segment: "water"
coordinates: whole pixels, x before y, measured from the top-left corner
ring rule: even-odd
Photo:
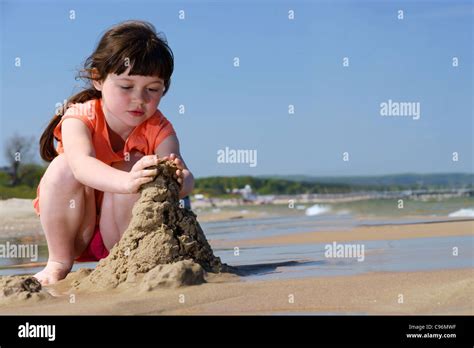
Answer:
[[[373,226],[415,224],[429,223],[443,221],[474,221],[472,218],[424,217],[415,217],[393,218],[388,217],[380,218],[371,218],[361,219],[351,214],[329,214],[314,216],[306,216],[303,211],[298,215],[276,216],[257,219],[247,219],[231,220],[203,223],[201,225],[208,239],[225,241],[232,240],[238,241],[240,240],[261,238],[298,233],[324,231],[337,231],[350,230],[359,226]]]
[[[327,243],[307,244],[297,244],[259,247],[239,247],[239,256],[234,255],[234,248],[214,248],[214,252],[224,262],[237,267],[245,274],[244,280],[262,280],[349,275],[371,272],[396,272],[473,267],[473,236],[459,236],[455,237],[421,238],[385,241],[381,240],[343,243],[364,245],[364,260],[359,262],[357,258],[329,258],[325,256]],[[367,224],[367,221],[355,221],[348,216],[344,218],[327,216],[304,217],[280,217],[257,220],[236,220],[201,224],[209,240],[235,241],[235,245],[239,246],[239,241],[248,238],[265,237],[309,231],[326,230],[330,227],[341,229],[347,229],[360,224]],[[0,259],[0,266],[8,267],[0,270],[0,275],[29,274],[39,271],[43,267],[9,268],[13,264],[22,262],[27,263],[31,260]],[[45,262],[47,258],[47,248],[44,243],[39,246],[38,262]],[[76,263],[73,269],[95,267],[96,263]],[[453,247],[458,247],[458,256],[453,256]],[[381,220],[376,222],[382,224],[390,223],[390,221]],[[409,222],[415,222],[419,220],[409,218]],[[391,223],[404,223],[398,220]]]
[[[410,239],[383,241],[340,242],[336,244],[352,244],[356,243],[364,246],[364,259],[355,257],[337,258],[325,257],[327,243],[286,245],[249,248],[240,248],[238,256],[234,255],[234,249],[215,249],[216,255],[220,257],[223,262],[236,266],[246,273],[245,280],[262,280],[352,275],[370,272],[398,272],[427,271],[441,269],[452,269],[473,267],[474,254],[473,250],[474,236],[461,236],[457,237],[443,237]],[[457,250],[457,256],[453,255],[455,246]]]
[[[258,219],[249,219],[233,220],[203,223],[201,225],[208,239],[217,240],[239,240],[269,237],[294,233],[330,230],[348,230],[354,227],[358,224],[351,215],[337,216],[333,215],[317,216],[305,216],[303,211],[300,215],[271,217]]]
[[[289,205],[280,204],[276,205],[263,205],[239,207],[228,207],[220,208],[220,211],[232,211],[238,214],[244,209],[250,212],[259,212],[274,216],[304,216],[307,209],[317,205],[319,209],[314,208],[313,212],[315,216],[334,215],[345,215],[350,214],[355,217],[370,218],[382,217],[399,218],[414,216],[439,217],[446,217],[450,214],[458,212],[460,210],[464,210],[462,217],[472,217],[472,215],[466,216],[466,214],[472,214],[474,210],[474,197],[456,197],[447,199],[423,201],[410,199],[403,199],[403,208],[399,208],[399,204],[398,199],[377,199],[360,201],[336,203],[329,203],[319,204],[294,202],[293,208],[289,208]],[[211,212],[213,209],[203,209],[202,212]]]
[[[240,248],[238,257],[234,255],[234,249],[224,249],[214,248],[215,253],[227,264],[239,266],[246,275],[243,279],[256,280],[318,276],[347,275],[378,271],[394,272],[472,267],[473,253],[473,237],[469,236],[455,237],[423,238],[392,241],[363,241],[365,256],[363,263],[351,258],[327,258],[324,254],[326,244],[307,244]],[[291,209],[284,205],[274,206],[246,206],[245,210],[266,213],[265,217],[258,219],[243,219],[200,223],[209,241],[235,241],[235,247],[243,240],[306,232],[350,230],[357,226],[417,223],[424,223],[439,220],[474,220],[470,218],[449,218],[448,214],[474,206],[474,198],[455,198],[439,202],[406,201],[403,209],[397,209],[396,201],[386,200],[330,204],[331,209],[319,215],[307,216],[304,211],[312,204],[303,205],[294,203],[299,209]],[[31,263],[30,259],[16,259],[0,258],[0,275],[31,274],[41,270],[43,266],[33,267],[12,268],[13,265]],[[8,239],[10,243],[28,244],[33,243],[38,245],[38,262],[45,262],[47,258],[47,248],[44,238],[36,239],[26,239]],[[74,265],[73,271],[83,267],[94,268],[96,263],[80,263]],[[452,256],[454,246],[459,248],[459,256]],[[221,209],[223,210],[242,211],[242,207]],[[7,239],[0,239],[0,244],[5,244]]]

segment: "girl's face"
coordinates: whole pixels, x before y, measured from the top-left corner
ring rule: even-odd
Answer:
[[[137,126],[149,118],[155,113],[164,91],[164,80],[158,77],[144,76],[137,75],[129,76],[130,68],[120,75],[113,74],[109,74],[103,82],[94,81],[94,87],[102,92],[102,104],[104,113],[110,120],[111,116],[116,121],[120,121],[123,126],[133,128]]]

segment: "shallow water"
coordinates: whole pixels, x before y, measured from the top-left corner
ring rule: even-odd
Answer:
[[[243,219],[201,223],[202,227],[205,232],[207,238],[211,240],[239,240],[260,238],[297,233],[324,231],[334,231],[349,230],[359,226],[371,226],[416,224],[446,221],[474,221],[474,219],[463,218],[433,217],[376,218],[365,219],[361,219],[349,214],[338,214],[340,215],[329,214],[317,216],[308,216],[302,215],[281,216],[253,219]]]
[[[235,250],[214,248],[215,254],[230,265],[237,266],[245,275],[245,280],[264,280],[308,277],[348,275],[370,272],[392,272],[445,269],[473,267],[473,237],[469,236],[455,237],[421,238],[390,241],[364,241],[360,243],[354,242],[364,247],[364,261],[359,261],[354,257],[338,258],[329,258],[325,256],[326,243],[316,244],[305,244],[239,248],[239,253],[235,256]],[[200,223],[209,240],[219,240],[234,241],[237,248],[240,240],[305,232],[351,229],[357,226],[414,223],[423,223],[432,221],[428,217],[395,219],[380,219],[360,220],[349,214],[330,214],[318,216],[307,216],[300,214],[270,217],[259,219],[244,219],[216,222]],[[0,258],[0,275],[33,274],[41,270],[43,266],[33,267],[11,268],[12,265],[32,263],[30,259],[16,259]],[[44,240],[37,240],[38,250],[38,262],[45,262],[47,258],[47,248]],[[95,267],[96,263],[76,263],[72,269]],[[453,247],[458,247],[458,256],[453,256]],[[22,241],[9,239],[9,243],[22,243]],[[1,245],[7,240],[0,240]]]
[[[239,240],[268,237],[283,235],[294,233],[330,230],[349,230],[358,224],[351,215],[337,216],[332,215],[324,216],[283,216],[254,219],[231,220],[216,222],[200,223],[208,239],[213,240]]]
[[[474,253],[473,249],[474,237],[470,236],[462,236],[458,237],[445,237],[410,239],[386,241],[381,240],[371,241],[336,243],[340,244],[359,244],[360,248],[364,246],[363,257],[326,257],[325,253],[328,243],[287,245],[266,247],[248,248],[240,248],[238,256],[234,254],[234,249],[215,250],[216,255],[220,257],[223,262],[236,266],[241,266],[245,273],[247,269],[244,280],[261,280],[332,276],[352,275],[370,272],[402,272],[465,268],[473,267]],[[453,256],[453,247],[457,247],[458,256]],[[248,265],[252,265],[251,269]]]

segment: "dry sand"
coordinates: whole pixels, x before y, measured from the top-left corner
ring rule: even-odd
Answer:
[[[379,314],[474,314],[473,306],[474,282],[473,269],[461,269],[426,272],[370,273],[361,275],[252,282],[239,281],[238,277],[227,275],[211,275],[205,284],[174,289],[162,289],[151,291],[139,291],[131,289],[127,291],[112,290],[96,293],[71,292],[53,300],[44,300],[40,302],[26,302],[1,306],[0,314],[69,314],[73,315],[86,314],[122,315],[133,314],[147,315],[160,314],[185,314],[189,315],[204,314],[224,315],[229,314],[295,314],[304,313]],[[80,274],[76,272],[54,287],[58,290],[65,290]],[[403,295],[403,303],[399,303],[400,295]]]

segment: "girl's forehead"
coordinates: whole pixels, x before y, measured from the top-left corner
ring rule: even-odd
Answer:
[[[143,83],[148,84],[156,82],[158,83],[162,83],[165,81],[158,76],[153,76],[133,75],[129,75],[131,68],[132,67],[128,67],[126,71],[119,75],[112,73],[110,74],[114,80],[122,80],[126,81],[127,80],[132,82]]]
[[[134,82],[149,84],[152,83],[162,83],[165,81],[164,80],[157,76],[152,76],[132,75],[128,75],[128,71],[123,73],[119,75],[113,73],[109,75],[115,80]]]

